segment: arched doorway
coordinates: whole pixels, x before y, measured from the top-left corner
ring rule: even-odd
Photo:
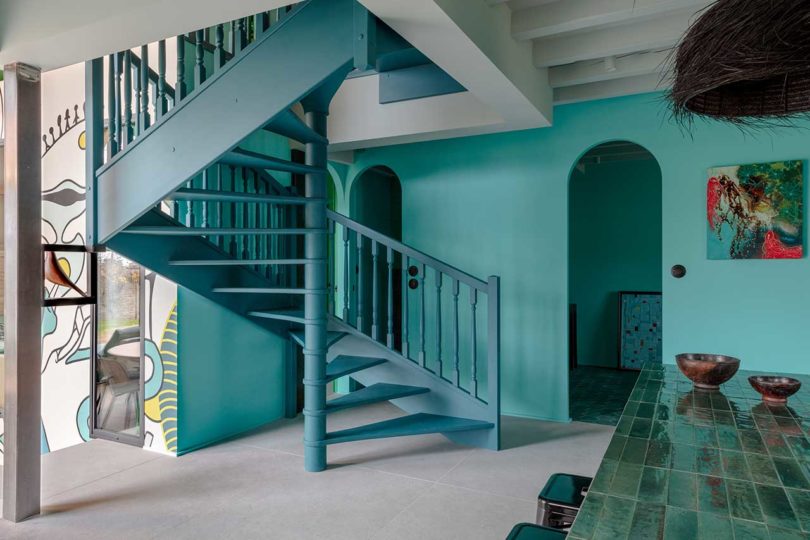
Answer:
[[[353,182],[350,195],[350,217],[363,225],[397,241],[402,241],[402,191],[399,178],[393,170],[384,166],[374,166],[363,171]],[[395,348],[401,349],[402,307],[402,283],[400,279],[395,279],[392,284],[393,292],[393,320]],[[377,305],[377,319],[381,321],[386,320],[387,293],[387,268],[385,264],[378,264],[377,273],[378,282],[385,286],[380,287]],[[371,287],[364,287],[363,310],[362,318],[364,327],[362,331],[369,333],[372,317],[373,303]],[[372,244],[368,242],[362,248],[363,257],[361,262],[367,276],[373,267]],[[402,261],[396,256],[393,262],[393,275],[401,276]],[[377,255],[384,263],[386,254],[381,252]],[[355,260],[355,273],[360,269]]]
[[[662,178],[660,166],[653,155],[641,145],[627,141],[612,141],[597,145],[583,154],[571,170],[569,180],[569,322],[570,407],[571,419],[613,425],[617,423],[643,363],[661,360],[662,320]]]

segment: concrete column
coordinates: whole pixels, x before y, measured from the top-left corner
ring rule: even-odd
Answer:
[[[326,467],[326,364],[327,340],[327,269],[325,264],[306,264],[304,280],[307,291],[305,295],[305,312],[304,383],[305,388],[304,403],[304,425],[305,469],[311,472],[323,471]],[[319,202],[307,204],[305,211],[305,228],[325,230],[327,226],[326,209],[326,182],[327,150],[325,144],[309,143],[306,147],[306,164],[320,168],[324,173],[307,174],[305,178],[305,197],[319,200]],[[315,232],[305,234],[305,258],[315,261],[324,261],[327,257],[327,235]],[[308,111],[306,115],[307,125],[319,134],[326,136],[326,112]]]
[[[5,206],[4,226],[5,246],[5,381],[3,497],[3,519],[19,522],[40,512],[41,335],[41,309],[43,294],[43,260],[41,244],[41,104],[40,69],[15,62],[4,67],[5,97],[5,149],[4,178]]]

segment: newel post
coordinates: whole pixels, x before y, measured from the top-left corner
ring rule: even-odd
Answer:
[[[489,405],[493,410],[494,419],[499,420],[501,410],[500,397],[500,277],[491,275],[488,279],[487,311],[488,315],[488,332],[487,336],[488,350],[487,358],[488,368],[488,399]],[[497,449],[500,449],[500,432],[499,428],[500,422],[496,421],[498,427],[497,440]]]

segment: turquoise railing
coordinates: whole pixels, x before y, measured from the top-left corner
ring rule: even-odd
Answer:
[[[500,324],[500,280],[495,275],[484,281],[335,212],[327,211],[330,231],[333,235],[330,263],[337,282],[330,285],[332,314],[359,331],[460,390],[487,404],[499,406]]]
[[[285,17],[290,10],[289,6],[181,35],[176,38],[176,58],[167,58],[166,40],[157,41],[157,54],[156,65],[150,65],[150,49],[148,45],[112,54],[107,57],[104,84],[108,106],[108,121],[109,137],[106,159],[112,158],[148,131],[155,121],[159,120],[175,106],[202,86],[209,76],[221,69],[242,50]],[[167,62],[176,61],[177,75],[173,85],[167,79]]]
[[[262,229],[291,229],[297,227],[300,219],[300,205],[279,204],[285,200],[296,196],[264,170],[241,166],[218,163],[209,167],[177,192],[169,196],[159,207],[161,211],[173,217],[181,224],[191,228],[230,229],[244,229],[246,234],[208,235],[204,237],[236,260],[253,262],[252,268],[278,286],[296,287],[300,278],[293,265],[277,264],[277,261],[294,261],[299,256],[300,247],[293,237],[282,235],[263,235],[251,234],[251,230]],[[268,202],[260,197],[267,195],[279,196],[279,202]],[[206,194],[220,194],[220,198],[208,198]]]

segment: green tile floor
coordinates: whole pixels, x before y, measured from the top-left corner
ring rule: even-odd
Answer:
[[[617,428],[570,534],[569,539],[737,539],[810,539],[810,376],[794,376],[803,381],[803,387],[786,406],[767,406],[748,383],[747,377],[754,373],[741,371],[717,392],[694,390],[691,383],[673,366],[653,365],[643,369],[618,422]]]
[[[639,375],[638,371],[581,366],[569,373],[570,417],[576,421],[615,426],[619,420]]]

